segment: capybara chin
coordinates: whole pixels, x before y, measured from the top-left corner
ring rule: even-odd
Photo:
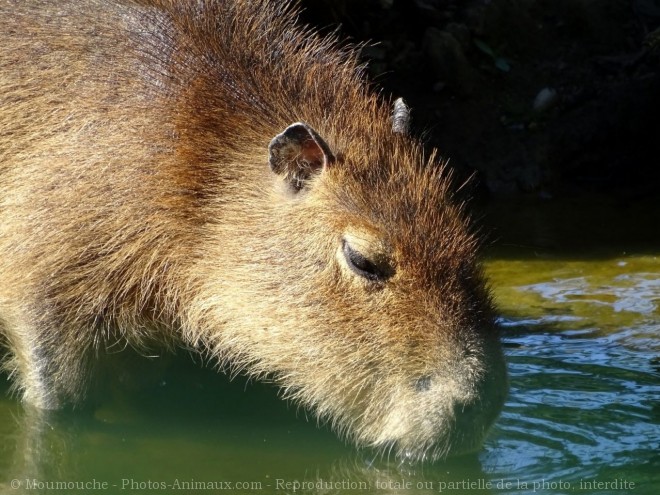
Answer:
[[[0,326],[11,352],[4,364],[26,403],[50,410],[82,402],[100,356],[128,346],[146,350],[156,343],[190,348],[213,358],[222,367],[276,380],[285,396],[300,402],[353,441],[413,460],[433,459],[477,449],[501,408],[506,390],[505,367],[488,292],[475,256],[478,243],[460,206],[451,199],[449,178],[434,156],[426,156],[419,141],[407,135],[409,111],[400,99],[393,107],[369,92],[353,51],[295,25],[296,9],[275,0],[0,0]]]

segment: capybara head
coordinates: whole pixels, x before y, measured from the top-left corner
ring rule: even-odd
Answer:
[[[389,118],[369,121],[371,137],[335,128],[325,130],[332,140],[303,122],[293,123],[274,136],[268,149],[271,175],[244,197],[229,230],[224,221],[213,235],[223,239],[219,256],[209,261],[208,273],[218,272],[203,294],[221,294],[230,305],[211,318],[223,320],[232,331],[224,331],[211,343],[217,355],[227,357],[227,363],[276,380],[288,396],[311,409],[355,442],[410,460],[430,460],[478,449],[502,405],[506,390],[505,367],[490,299],[476,256],[478,241],[461,206],[451,198],[449,176],[433,154],[426,157],[420,145],[405,134],[407,116],[394,115],[394,127]],[[193,306],[214,312],[213,296]],[[232,207],[224,205],[223,214],[231,216]],[[398,113],[408,111],[397,101]]]

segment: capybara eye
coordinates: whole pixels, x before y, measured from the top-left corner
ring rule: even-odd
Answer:
[[[347,264],[355,273],[371,281],[381,281],[388,278],[388,273],[351,246],[344,238],[343,243],[343,251]]]

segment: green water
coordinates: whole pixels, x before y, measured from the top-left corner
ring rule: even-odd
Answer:
[[[645,224],[649,217],[610,205],[611,210],[583,211],[585,222],[574,222],[565,204],[559,215],[518,208],[493,213],[499,218],[516,218],[497,229],[495,247],[489,251],[487,268],[500,311],[512,389],[505,408],[480,454],[424,466],[398,465],[347,445],[292,404],[280,400],[272,387],[236,378],[233,382],[183,355],[172,363],[154,359],[145,362],[145,385],[136,388],[123,383],[92,412],[63,413],[45,418],[27,410],[0,390],[0,493],[116,493],[120,494],[181,493],[341,493],[408,494],[439,493],[553,493],[660,494],[660,245],[645,237],[622,234],[634,224]],[[304,482],[315,485],[306,490],[295,484]]]

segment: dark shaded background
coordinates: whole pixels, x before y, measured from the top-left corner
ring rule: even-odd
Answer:
[[[370,42],[361,50],[372,81],[387,94],[404,97],[413,109],[413,131],[426,134],[429,146],[437,147],[461,176],[476,174],[471,193],[481,198],[526,197],[541,200],[594,193],[647,201],[657,196],[660,175],[660,0],[301,0],[304,21],[327,33],[338,28],[341,37],[355,43]]]

